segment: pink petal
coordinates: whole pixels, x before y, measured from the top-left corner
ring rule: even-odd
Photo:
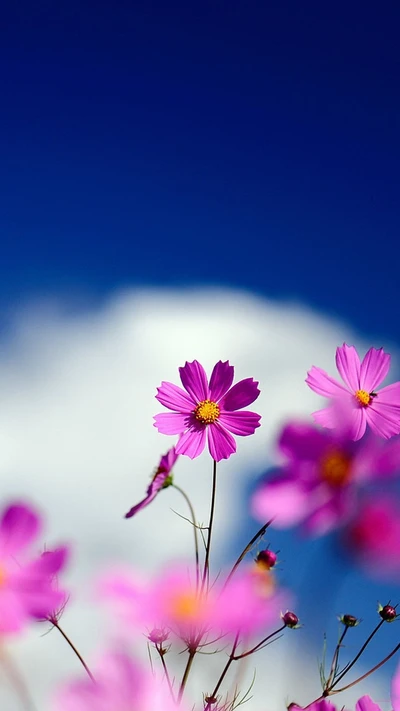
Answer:
[[[8,555],[12,556],[17,555],[25,548],[31,544],[37,537],[41,529],[41,523],[39,518],[35,512],[30,508],[22,504],[15,504],[8,507],[4,513],[0,525],[0,549],[3,555]]]
[[[219,422],[216,422],[208,427],[208,444],[210,453],[213,459],[218,462],[224,459],[228,459],[236,450],[236,443],[232,435],[219,424]]]
[[[138,513],[141,510],[150,504],[155,498],[158,492],[154,491],[153,490],[152,494],[147,496],[141,501],[130,509],[127,514],[125,514],[124,518],[128,519],[132,517]]]
[[[20,597],[7,587],[4,587],[0,593],[0,633],[12,633],[19,632],[23,627],[27,618],[27,614],[21,602]]]
[[[169,409],[184,413],[190,413],[194,408],[197,403],[190,398],[186,392],[179,387],[171,383],[163,381],[157,391],[156,399],[163,405]]]
[[[22,569],[18,578],[32,577],[37,578],[41,577],[50,579],[64,568],[67,562],[69,552],[68,547],[64,546],[51,551],[46,551],[37,558]]]
[[[203,451],[206,443],[206,426],[202,426],[201,428],[197,429],[192,428],[187,432],[181,435],[175,448],[178,455],[179,454],[186,455],[193,459],[200,455]]]
[[[360,380],[360,388],[365,390],[369,393],[374,391],[379,384],[384,380],[388,373],[390,367],[391,355],[384,353],[383,348],[378,349],[370,348],[363,360],[361,365]]]
[[[170,413],[160,413],[154,417],[154,425],[160,433],[170,435],[181,434],[188,426],[188,414]]]
[[[319,430],[314,426],[305,422],[295,421],[287,424],[282,430],[278,444],[280,450],[284,455],[290,459],[308,461],[318,461],[329,444],[330,440],[327,438],[327,434]]]
[[[360,387],[360,360],[357,352],[354,346],[349,346],[344,343],[342,347],[338,347],[336,351],[336,366],[343,380],[351,391],[356,392]]]
[[[392,679],[391,688],[391,700],[393,708],[393,711],[400,711],[400,665],[398,665],[396,669],[395,673]]]
[[[366,418],[371,429],[377,435],[387,439],[400,433],[400,413],[394,412],[392,408],[384,403],[375,402],[366,409]]]
[[[160,460],[159,467],[160,471],[170,473],[171,469],[175,464],[178,458],[178,456],[176,453],[175,447],[171,447],[165,455],[162,456]]]
[[[207,377],[203,367],[196,359],[192,362],[186,362],[184,367],[180,367],[179,370],[181,381],[185,389],[196,403],[198,403],[209,398],[209,391]]]
[[[356,704],[355,711],[381,711],[381,707],[376,704],[372,700],[368,695],[365,695],[359,699]],[[393,711],[396,711],[395,707]]]
[[[301,522],[309,514],[310,504],[310,493],[308,489],[304,488],[297,482],[290,479],[286,479],[282,475],[280,481],[268,482],[262,485],[255,493],[252,498],[251,507],[253,516],[259,521],[266,522],[273,518],[273,525],[277,528],[284,528],[294,526]]]
[[[331,398],[342,396],[344,393],[348,393],[347,389],[323,370],[313,365],[308,373],[305,381],[313,391],[320,395]]]
[[[253,402],[258,398],[260,391],[258,388],[258,382],[253,380],[251,377],[240,381],[229,390],[225,397],[220,403],[221,409],[229,411],[234,411],[247,406]]]
[[[316,423],[322,427],[330,429],[334,429],[337,423],[335,407],[331,406],[327,407],[312,413],[312,416]]]
[[[256,413],[248,411],[241,411],[229,413],[224,412],[220,414],[219,423],[233,434],[241,436],[245,436],[253,434],[256,428],[260,427],[260,420],[261,416]]]
[[[400,382],[396,382],[379,390],[376,398],[374,398],[374,404],[379,402],[392,407],[396,409],[400,412]]]
[[[351,425],[350,437],[355,441],[361,439],[365,433],[368,416],[367,408],[360,407],[353,410],[351,414],[351,420],[349,424]]]
[[[224,362],[220,361],[214,366],[210,380],[209,386],[210,398],[213,402],[218,402],[223,395],[228,391],[232,384],[234,375],[234,366],[229,365],[229,361]]]

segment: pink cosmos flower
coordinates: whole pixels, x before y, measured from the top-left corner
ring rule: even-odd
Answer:
[[[365,499],[354,517],[342,533],[342,542],[345,547],[367,571],[380,577],[400,574],[400,508],[398,502],[387,496],[376,496]]]
[[[67,548],[60,548],[32,558],[28,553],[28,549],[40,534],[41,524],[39,517],[32,509],[22,504],[16,503],[5,509],[0,522],[0,633],[19,632],[31,618],[44,619],[65,600],[64,592],[55,589],[53,582],[54,577],[66,564]]]
[[[186,569],[179,567],[171,568],[154,580],[144,580],[131,571],[123,571],[107,575],[102,584],[102,594],[116,605],[125,626],[142,635],[146,628],[167,629],[185,640],[202,630],[213,630],[218,634],[235,634],[239,631],[248,636],[274,622],[280,627],[280,611],[285,603],[283,596],[276,593],[272,573],[261,569],[255,565],[236,574],[225,587],[218,580],[207,593],[200,594],[191,580]]]
[[[286,464],[258,487],[252,499],[252,512],[255,517],[263,522],[272,518],[274,526],[284,528],[304,523],[306,531],[314,535],[322,535],[347,520],[354,511],[356,491],[358,487],[366,482],[394,474],[400,467],[400,443],[396,441],[387,443],[373,436],[357,442],[348,439],[345,432],[322,430],[311,424],[295,421],[284,426],[278,441],[278,447],[286,459]]]
[[[324,698],[305,707],[300,707],[294,704],[290,705],[290,711],[337,711],[337,707],[332,703]],[[355,709],[357,711],[382,711],[380,707],[375,703],[372,700],[369,696],[365,695],[357,701]],[[393,711],[398,711],[395,707]]]
[[[313,391],[332,400],[344,400],[351,406],[352,438],[356,440],[361,438],[365,434],[367,422],[374,433],[385,438],[389,438],[400,433],[400,381],[377,390],[377,388],[387,375],[390,367],[390,356],[381,349],[370,348],[361,363],[355,347],[344,344],[336,350],[336,365],[345,385],[341,384],[320,368],[313,366],[307,375],[306,382]],[[332,420],[332,407],[327,407],[312,414],[317,423],[330,429],[336,425]]]
[[[176,711],[177,708],[166,688],[156,683],[153,675],[141,669],[125,652],[117,651],[106,655],[95,672],[95,683],[86,676],[65,686],[59,693],[54,704],[55,711],[130,711],[134,709],[142,711]]]
[[[154,425],[161,433],[171,435],[180,435],[176,448],[176,454],[184,454],[194,459],[203,452],[207,438],[210,454],[215,461],[229,458],[236,450],[236,443],[232,435],[247,436],[253,434],[256,428],[260,426],[260,414],[240,410],[255,401],[259,394],[258,383],[251,378],[242,380],[232,387],[234,368],[229,363],[220,361],[215,365],[209,383],[203,366],[196,360],[178,369],[184,390],[169,382],[162,382],[155,399],[173,412],[156,415]]]
[[[175,447],[172,447],[166,454],[161,457],[158,467],[146,492],[146,497],[140,502],[130,509],[124,518],[131,518],[138,512],[150,504],[158,494],[161,489],[166,488],[169,484],[169,480],[171,476],[171,471],[178,458]]]

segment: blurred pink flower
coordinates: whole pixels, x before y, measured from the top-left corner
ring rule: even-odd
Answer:
[[[172,447],[166,454],[161,457],[157,470],[153,477],[151,482],[147,489],[145,498],[130,509],[124,518],[131,518],[138,512],[150,504],[154,499],[162,488],[166,488],[170,482],[167,481],[171,476],[172,469],[178,458],[174,447]]]
[[[70,683],[60,690],[54,704],[55,711],[130,711],[134,709],[142,711],[176,711],[176,707],[167,688],[156,683],[153,675],[144,671],[125,652],[114,652],[106,655],[95,672],[95,684],[90,678],[86,677]]]
[[[284,528],[304,523],[306,531],[315,535],[323,535],[336,526],[344,524],[354,510],[356,489],[364,483],[394,474],[400,469],[400,444],[397,440],[387,443],[371,435],[360,442],[350,441],[344,432],[324,430],[307,423],[295,421],[289,423],[283,428],[278,441],[278,447],[287,460],[285,464],[260,484],[252,498],[252,511],[254,516],[263,522],[273,519],[273,526]]]
[[[394,675],[392,679],[391,686],[391,699],[393,711],[400,711],[400,664],[398,664]]]
[[[36,557],[28,556],[28,549],[40,534],[41,522],[38,516],[31,508],[16,502],[5,510],[0,521],[0,633],[19,632],[31,618],[44,619],[60,606],[65,598],[65,594],[53,585],[54,576],[65,566],[67,551],[65,547],[46,552]]]
[[[387,375],[390,367],[390,356],[381,349],[370,348],[361,363],[357,352],[354,346],[344,344],[336,350],[336,365],[345,385],[341,384],[320,368],[313,366],[307,375],[306,382],[313,391],[332,400],[343,399],[351,406],[352,438],[356,440],[361,438],[365,434],[367,422],[374,433],[385,438],[389,438],[400,433],[400,381],[377,390],[377,388]],[[316,422],[324,427],[331,428],[336,425],[332,420],[332,407],[330,406],[312,414]]]
[[[219,634],[235,634],[239,631],[246,635],[250,635],[272,623],[280,624],[280,611],[285,601],[282,595],[276,593],[272,573],[261,569],[255,565],[236,573],[225,588],[219,580],[206,592],[200,593],[192,582],[185,568],[177,567],[170,569],[152,581],[145,581],[132,571],[125,571],[108,575],[103,581],[101,587],[102,595],[109,599],[117,608],[125,625],[129,625],[132,630],[142,634],[146,628],[166,628],[184,640],[203,630],[212,630]]]
[[[203,452],[207,438],[210,454],[215,461],[229,458],[236,450],[236,443],[233,435],[250,436],[260,424],[260,415],[242,409],[256,400],[259,394],[258,383],[251,378],[242,380],[232,387],[234,368],[229,363],[220,361],[215,365],[209,383],[203,366],[197,360],[186,363],[184,367],[179,368],[180,376],[184,390],[169,382],[163,382],[158,389],[157,401],[174,412],[157,414],[154,418],[154,425],[160,433],[180,436],[176,448],[176,453],[186,455],[193,459]]]
[[[342,541],[345,547],[370,573],[378,575],[398,575],[400,571],[400,509],[399,502],[388,496],[379,496],[373,495],[365,499],[354,517],[342,532]]]
[[[305,707],[300,707],[294,704],[290,705],[290,711],[337,711],[337,707],[331,702],[325,699],[321,699]],[[355,711],[382,711],[380,706],[373,702],[369,696],[365,695],[358,700],[355,707]],[[342,705],[339,709],[343,709]],[[394,711],[398,711],[395,707]]]

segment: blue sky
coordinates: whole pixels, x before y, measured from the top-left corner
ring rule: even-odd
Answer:
[[[399,240],[399,64],[398,29],[400,10],[396,4],[357,3],[285,2],[148,2],[22,2],[3,7],[0,49],[2,72],[0,224],[3,245],[0,269],[0,293],[3,303],[32,294],[59,291],[100,297],[115,287],[128,284],[223,284],[244,287],[272,297],[299,298],[382,338],[398,339],[397,317]]]

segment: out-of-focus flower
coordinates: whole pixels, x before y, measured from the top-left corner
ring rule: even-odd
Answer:
[[[167,688],[156,683],[153,675],[146,672],[133,661],[126,653],[118,651],[106,655],[101,662],[95,672],[95,683],[87,677],[71,682],[59,691],[54,704],[55,711],[130,711],[136,709],[143,711],[176,711],[176,707]]]
[[[139,511],[149,505],[157,495],[161,489],[166,488],[172,483],[171,471],[178,458],[174,447],[172,447],[166,454],[161,457],[159,464],[150,484],[147,489],[145,498],[130,509],[124,518],[131,518]]]
[[[337,711],[337,707],[332,703],[326,699],[321,699],[305,707],[300,707],[294,704],[289,705],[290,711]],[[382,711],[380,706],[377,705],[369,696],[365,695],[358,700],[355,707],[355,711]],[[399,711],[395,707],[393,711]]]
[[[367,498],[362,502],[355,515],[342,532],[341,540],[346,550],[370,573],[379,576],[391,576],[400,574],[400,507],[398,502],[387,496],[376,496]]]
[[[117,607],[125,626],[129,626],[131,630],[141,634],[145,628],[155,627],[169,630],[183,639],[191,638],[201,631],[212,630],[217,634],[234,634],[240,632],[247,636],[275,622],[279,626],[283,595],[277,593],[271,572],[252,566],[235,574],[225,586],[218,580],[208,591],[199,591],[191,580],[185,568],[170,569],[153,580],[145,581],[132,571],[109,574],[101,584],[102,595],[109,599]]]
[[[242,436],[251,435],[260,424],[260,415],[241,409],[255,401],[259,394],[258,383],[251,378],[242,380],[232,387],[234,368],[229,363],[220,361],[215,365],[209,383],[203,366],[197,360],[187,363],[179,369],[181,381],[185,390],[169,382],[162,382],[155,399],[173,412],[157,414],[154,425],[160,433],[180,436],[176,448],[176,454],[184,454],[193,459],[201,454],[208,438],[208,447],[212,458],[216,461],[229,458],[236,450],[236,443],[232,434]]]
[[[294,526],[303,522],[307,532],[316,535],[322,535],[340,524],[344,524],[354,511],[356,488],[366,482],[393,475],[400,467],[400,442],[386,443],[372,435],[359,442],[350,441],[344,432],[324,430],[307,423],[294,421],[289,423],[283,428],[278,443],[279,450],[287,458],[287,463],[260,484],[252,498],[252,510],[255,517],[263,522],[273,518],[272,526],[284,528]],[[391,455],[386,454],[389,448]]]
[[[397,667],[391,683],[391,699],[393,711],[400,711],[400,663]]]
[[[386,439],[400,433],[400,381],[377,390],[377,388],[387,375],[390,367],[390,356],[381,349],[370,348],[361,363],[355,347],[344,344],[336,350],[336,365],[345,385],[341,384],[320,368],[313,366],[307,375],[306,382],[313,391],[332,400],[345,400],[351,407],[352,438],[356,440],[361,438],[365,434],[367,422],[374,433]],[[313,412],[313,416],[318,424],[328,428],[335,427],[336,422],[332,420],[332,406]]]
[[[29,549],[40,534],[41,526],[40,518],[31,508],[17,502],[5,509],[0,522],[0,633],[19,632],[31,618],[43,619],[52,614],[54,610],[60,607],[65,599],[65,594],[53,585],[54,577],[65,565],[67,554],[66,547],[46,552],[39,556],[29,555]]]

